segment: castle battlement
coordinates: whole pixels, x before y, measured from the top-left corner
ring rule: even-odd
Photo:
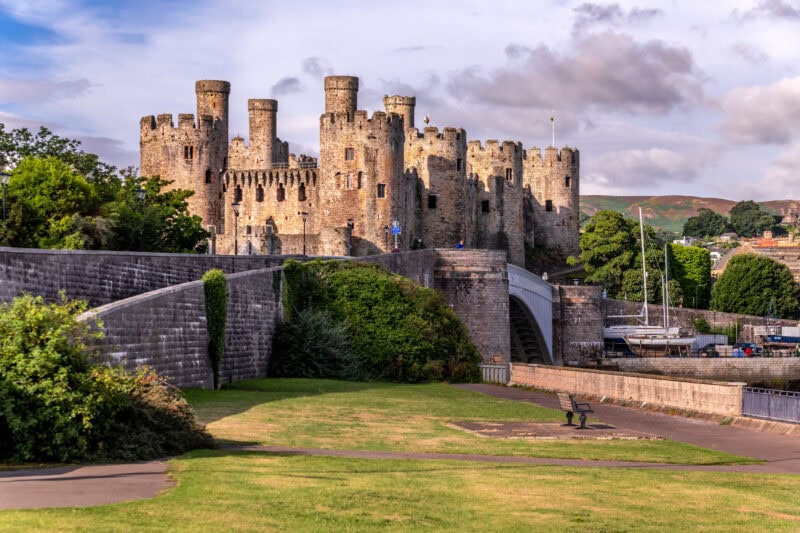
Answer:
[[[579,151],[577,149],[569,147],[564,147],[560,150],[552,146],[547,147],[544,152],[544,158],[539,147],[534,146],[524,151],[523,160],[531,160],[533,164],[561,161],[571,163],[577,163]]]
[[[321,116],[320,120],[321,126],[325,131],[329,131],[333,128],[346,129],[344,128],[357,129],[365,129],[371,131],[393,129],[398,129],[403,123],[402,118],[395,114],[388,114],[382,111],[374,111],[371,118],[366,110],[358,110],[353,113],[326,113]]]
[[[287,169],[266,171],[262,169],[240,170],[225,171],[222,178],[226,186],[234,186],[239,185],[245,187],[256,187],[260,185],[267,188],[276,187],[282,185],[289,188],[303,184],[310,187],[316,187],[318,178],[318,169]]]
[[[514,141],[505,140],[501,142],[494,139],[485,141],[485,148],[479,140],[472,140],[467,143],[467,150],[470,155],[485,154],[494,155],[515,154],[521,151],[521,143]]]
[[[466,134],[465,130],[461,128],[445,127],[440,134],[438,127],[432,126],[428,126],[421,132],[416,128],[411,128],[406,131],[407,139],[411,142],[418,140],[422,140],[433,141],[438,140],[451,141],[460,141],[466,138]]]

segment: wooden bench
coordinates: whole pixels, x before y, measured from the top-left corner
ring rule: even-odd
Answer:
[[[559,400],[560,408],[566,412],[567,422],[566,426],[574,426],[572,420],[575,413],[579,414],[580,422],[580,427],[577,429],[587,429],[585,424],[587,418],[585,413],[594,413],[589,403],[580,403],[576,402],[573,395],[566,392],[558,392],[557,395]]]

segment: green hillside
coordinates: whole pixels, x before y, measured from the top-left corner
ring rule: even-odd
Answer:
[[[681,233],[684,224],[687,219],[697,214],[700,208],[706,208],[727,216],[730,210],[738,202],[716,198],[705,198],[689,196],[621,196],[585,195],[580,198],[580,211],[591,217],[597,210],[611,210],[621,212],[628,218],[638,219],[640,206],[646,224],[671,231]],[[776,200],[758,203],[776,214],[786,214],[791,211],[800,211],[800,202],[795,200]]]

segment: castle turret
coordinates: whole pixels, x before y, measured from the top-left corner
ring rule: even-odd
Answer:
[[[338,114],[342,113],[353,114],[357,109],[357,96],[359,81],[357,77],[345,76],[329,76],[324,79],[325,101],[325,113],[329,113]]]
[[[543,158],[540,148],[535,147],[526,151],[524,164],[524,185],[530,188],[532,196],[536,243],[541,244],[553,250],[560,250],[563,255],[573,255],[579,253],[579,150],[565,147],[560,150],[551,146],[545,149]]]
[[[278,100],[266,99],[248,99],[250,138],[249,150],[253,168],[267,169],[271,167],[273,161],[275,161],[274,146],[277,136],[276,116],[278,108]]]
[[[196,84],[197,110],[197,116],[209,115],[214,118],[216,128],[222,140],[227,144],[228,140],[228,104],[230,89],[230,83],[226,81],[212,80],[198,80]]]
[[[414,119],[416,97],[400,96],[396,95],[392,96],[384,95],[384,104],[387,113],[395,113],[403,117],[404,121],[405,129],[415,128]]]

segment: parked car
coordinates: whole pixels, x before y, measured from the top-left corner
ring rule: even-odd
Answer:
[[[748,342],[736,342],[733,346],[734,350],[738,348],[744,351],[747,357],[757,356],[761,356],[763,352],[763,348],[754,343]]]
[[[712,344],[708,344],[702,348],[698,352],[700,356],[709,357],[719,357],[720,355],[716,348],[716,345]]]

